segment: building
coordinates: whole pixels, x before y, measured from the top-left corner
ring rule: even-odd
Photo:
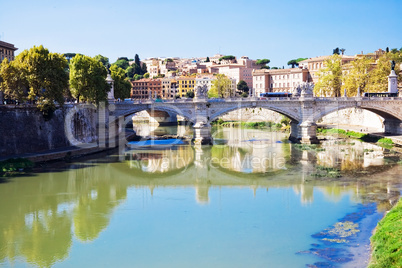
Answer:
[[[259,96],[260,93],[269,92],[290,92],[298,85],[303,82],[307,82],[309,78],[309,73],[308,69],[304,68],[290,68],[288,69],[261,69],[253,71],[253,87],[255,94],[255,96]]]
[[[246,82],[249,88],[252,88],[253,84],[253,77],[252,73],[254,69],[259,69],[260,67],[261,66],[254,64],[257,62],[254,60],[250,60],[248,57],[244,56],[237,60],[236,59],[236,63],[220,64],[214,65],[210,68],[213,69],[217,69],[219,74],[225,74],[227,77],[235,79],[235,83],[237,84],[240,80],[242,80]]]
[[[317,83],[319,78],[318,74],[320,70],[321,69],[325,67],[325,61],[331,57],[331,55],[327,56],[323,56],[311,58],[299,62],[299,67],[303,68],[308,69],[309,73],[309,77],[308,82],[310,82]],[[356,56],[351,56],[341,55],[342,61],[342,65],[346,64],[354,60]]]
[[[132,85],[131,96],[131,98],[138,100],[143,100],[151,98],[155,99],[156,98],[162,98],[162,84],[160,79],[151,79],[147,78],[147,79],[143,78],[145,79],[135,80],[137,81],[131,81]]]
[[[167,78],[162,78],[161,80],[160,78],[162,85],[162,99],[174,99],[178,91],[177,86],[177,82],[175,79]]]
[[[1,62],[6,58],[10,61],[14,60],[15,56],[14,57],[14,52],[19,48],[17,48],[12,44],[6,42],[0,41],[0,62]]]
[[[182,76],[177,79],[178,89],[177,95],[178,93],[180,97],[185,97],[186,93],[189,91],[194,91],[195,85],[195,77],[193,76]]]

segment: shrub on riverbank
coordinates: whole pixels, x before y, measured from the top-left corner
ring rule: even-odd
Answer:
[[[402,198],[378,224],[375,233],[371,239],[372,251],[372,255],[369,267],[374,268],[384,267],[385,268],[402,267],[402,202]]]
[[[35,165],[30,160],[23,158],[11,158],[13,159],[3,160],[5,161],[0,161],[0,177],[8,176],[16,174],[25,170],[26,169],[31,168]]]

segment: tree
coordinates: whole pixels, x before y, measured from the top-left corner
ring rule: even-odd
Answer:
[[[135,75],[133,66],[129,66],[126,70],[125,72],[127,77],[130,79],[133,79],[134,75]]]
[[[187,99],[188,98],[194,98],[194,91],[190,90],[191,91],[187,91],[185,95]]]
[[[343,55],[345,54],[343,53],[347,50],[343,48],[340,49],[340,50],[342,54]]]
[[[126,61],[126,57],[124,60],[124,58],[120,58],[114,63],[112,64],[115,65],[116,65],[121,68],[125,70],[130,66],[129,63],[128,58]]]
[[[23,101],[26,101],[27,99],[28,82],[23,72],[16,66],[15,61],[10,63],[6,57],[0,64],[0,91],[4,92],[5,98]]]
[[[247,93],[248,96],[249,88],[247,84],[244,80],[240,80],[237,85],[237,90],[241,93],[239,94],[246,93]]]
[[[341,56],[338,54],[334,54],[329,58],[325,62],[326,67],[321,69],[319,73],[318,72],[319,79],[314,88],[314,92],[316,96],[333,97],[339,97],[340,95],[342,80]]]
[[[391,71],[391,60],[395,60],[396,63],[401,63],[402,61],[400,53],[396,54],[390,53],[386,53],[381,56],[377,61],[377,63],[375,67],[372,71],[370,75],[369,80],[367,87],[367,92],[382,92],[387,91],[388,87],[388,76]],[[396,74],[398,74],[398,81],[401,81],[400,68],[399,69],[400,64],[396,64],[395,69]]]
[[[299,65],[295,59],[288,61],[287,65],[291,65],[293,69],[294,68],[296,67],[294,66],[299,66]]]
[[[70,63],[70,84],[71,92],[73,97],[80,101],[84,101],[91,102],[98,104],[100,102],[107,100],[107,94],[110,90],[110,86],[106,81],[107,71],[101,62],[93,58],[83,55],[78,55],[72,59]]]
[[[210,58],[208,57],[207,57],[205,62],[210,62]]]
[[[334,49],[333,50],[333,54],[335,55],[339,55],[340,53],[339,47],[338,47]]]
[[[140,59],[138,54],[135,54],[134,61],[135,64],[140,67],[141,66]]]
[[[236,57],[232,55],[228,55],[226,56],[221,57],[220,56],[219,61],[226,60],[235,60],[236,58]]]
[[[260,69],[270,69],[265,67],[269,67],[267,66],[266,65],[271,62],[270,61],[269,59],[257,59],[256,63],[254,64],[259,65],[260,65]]]
[[[393,50],[392,48],[390,52],[396,54],[394,53],[398,53],[399,52],[397,48],[393,48]]]
[[[69,63],[71,59],[75,56],[76,56],[76,53],[64,53],[63,55],[67,60]]]
[[[216,79],[212,81],[212,85],[209,91],[208,92],[208,97],[212,98],[213,97],[222,98],[226,97],[230,97],[234,95],[234,92],[232,92],[231,85],[232,81],[223,74],[216,74]]]
[[[346,66],[347,72],[343,77],[343,83],[347,93],[347,96],[356,96],[358,87],[360,88],[360,92],[365,92],[367,91],[366,87],[368,83],[370,74],[370,70],[373,60],[367,57],[363,57],[355,60],[350,63]]]
[[[135,74],[133,78],[135,81],[139,80],[143,78],[143,75]]]
[[[150,74],[149,73],[145,73],[144,76],[144,78],[149,78]]]
[[[143,63],[141,68],[142,70],[142,74],[148,73],[147,72],[147,65],[144,63]]]
[[[64,95],[68,89],[68,75],[66,71],[68,64],[67,60],[62,54],[52,53],[47,49],[42,46],[35,46],[30,49],[22,51],[13,62],[6,61],[1,66],[1,74],[3,82],[1,84],[2,89],[7,96],[15,97],[20,100],[24,100],[28,99],[36,102],[39,109],[46,115],[50,115],[55,109],[55,102],[63,106],[64,102]]]
[[[100,55],[97,55],[93,58],[101,62],[104,66],[105,67],[107,68],[109,65],[109,58],[103,56],[99,54]]]
[[[130,98],[131,84],[126,78],[124,70],[116,65],[112,65],[110,69],[111,73],[111,76],[114,81],[114,98],[117,99],[121,99]]]

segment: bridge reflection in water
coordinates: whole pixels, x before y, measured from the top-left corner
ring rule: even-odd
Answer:
[[[233,188],[249,188],[251,194],[258,195],[258,189],[290,188],[299,195],[301,202],[305,204],[314,202],[314,191],[320,191],[329,199],[336,201],[347,193],[352,193],[353,198],[359,202],[376,202],[378,210],[385,211],[399,198],[400,187],[399,180],[401,167],[395,164],[399,159],[397,155],[390,151],[377,146],[356,141],[326,141],[318,147],[305,147],[285,142],[286,137],[275,133],[260,132],[254,130],[246,134],[247,138],[225,130],[221,136],[223,145],[203,146],[178,146],[161,150],[133,150],[124,152],[126,160],[120,161],[118,155],[66,165],[59,164],[51,166],[46,172],[37,173],[30,177],[14,178],[5,183],[0,184],[0,202],[7,205],[0,206],[0,261],[7,263],[20,262],[22,257],[29,264],[42,267],[49,267],[68,258],[75,239],[82,242],[95,241],[108,227],[115,210],[130,197],[128,193],[129,189],[148,189],[151,196],[157,188],[182,188],[195,189],[195,201],[204,206],[211,203],[209,195],[210,189]],[[239,138],[235,141],[223,139],[229,134]]]

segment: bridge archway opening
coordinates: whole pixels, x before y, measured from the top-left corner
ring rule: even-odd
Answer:
[[[392,111],[382,110],[378,108],[366,107],[337,107],[316,115],[315,121],[320,124],[325,124],[325,120],[332,119],[332,124],[335,125],[335,124],[347,126],[347,125],[360,127],[364,130],[368,131],[383,132],[392,132],[386,125],[392,122],[402,123],[402,118],[399,118],[395,113],[394,115]],[[400,130],[396,130],[397,133]],[[336,117],[336,119],[332,118]]]
[[[271,125],[271,123],[279,124],[283,123],[288,124],[292,121],[296,122],[300,121],[293,116],[277,109],[265,107],[255,106],[257,107],[239,107],[229,108],[225,110],[218,114],[211,116],[210,122],[221,120],[226,121],[237,121],[253,123],[254,122],[264,122],[268,124],[266,125]]]
[[[120,133],[124,131],[127,141],[139,140],[144,137],[170,135],[183,137],[191,134],[189,130],[193,124],[192,119],[175,110],[167,109],[143,109],[131,110],[126,112],[118,118],[115,119],[115,127],[118,131]],[[173,120],[165,120],[163,119],[173,116]],[[132,120],[137,114],[139,116],[138,120]],[[178,117],[186,119],[180,122],[179,123]],[[124,120],[120,122],[122,116]],[[160,118],[152,117],[153,115]],[[177,126],[177,129],[173,128]]]
[[[358,108],[354,107],[352,108],[346,108],[340,109],[327,113],[316,121],[318,125],[329,125],[334,126],[338,125],[347,127],[348,126],[352,126],[365,129],[374,131],[379,132],[383,131],[385,118],[390,118],[390,116],[386,114],[373,111],[366,109]]]

